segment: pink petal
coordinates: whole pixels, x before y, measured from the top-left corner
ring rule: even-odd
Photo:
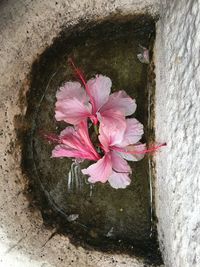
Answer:
[[[121,152],[118,153],[122,156],[120,157],[123,157],[125,160],[130,161],[138,161],[139,159],[138,160],[132,155],[127,153]]]
[[[62,120],[68,123],[73,124],[75,125],[79,123],[83,120],[91,116],[91,110],[89,106],[86,106],[82,103],[76,98],[72,98],[74,99],[67,99],[63,101],[58,101],[56,104],[56,106],[55,117],[57,121],[62,121]]]
[[[86,169],[84,169],[83,168],[82,173],[90,176],[88,180],[89,182],[94,183],[99,181],[103,183],[104,183],[109,179],[107,178],[111,175],[112,171],[111,157],[110,153],[108,153],[104,155],[104,157],[99,160],[95,163],[91,165]]]
[[[119,144],[122,142],[124,134],[126,127],[126,123],[125,118],[121,112],[114,110],[109,110],[101,113],[97,113],[97,116],[100,122],[100,130],[99,128],[100,134],[99,139],[102,145],[106,145],[106,143],[110,146],[117,145],[115,144]]]
[[[61,101],[74,98],[78,99],[80,102],[84,102],[87,98],[85,90],[82,88],[80,83],[78,82],[67,82],[61,87],[60,87],[56,94],[57,101]]]
[[[55,157],[71,157],[88,159],[93,160],[98,160],[100,157],[93,146],[90,140],[87,127],[87,122],[85,121],[78,125],[76,131],[74,127],[69,126],[64,129],[61,133],[59,137],[59,140],[61,144],[54,149],[52,156]]]
[[[122,188],[126,188],[131,182],[130,178],[129,178],[128,174],[124,173],[117,173],[113,171],[113,172],[109,178],[108,177],[108,181],[113,188],[117,189]]]
[[[76,132],[74,127],[73,126],[69,126],[67,127],[63,130],[61,131],[60,135],[61,139],[62,137],[74,135]]]
[[[135,145],[130,145],[125,148],[126,152],[122,153],[124,152],[119,152],[122,157],[127,160],[132,161],[138,161],[144,158],[145,154],[145,151],[143,154],[143,150],[144,152],[146,148],[146,145],[145,144],[141,144],[139,143]],[[134,153],[135,150],[135,155]]]
[[[102,105],[106,103],[109,97],[109,96],[111,89],[112,82],[111,82],[110,78],[101,75],[97,75],[94,79],[91,79],[87,82],[87,86],[90,93],[90,97],[92,97],[93,101],[93,113],[95,113],[100,109]]]
[[[80,151],[73,149],[72,149],[67,146],[63,145],[59,145],[55,147],[52,152],[52,157],[69,157],[81,159],[87,159],[94,160],[93,155],[88,151]]]
[[[101,107],[100,112],[103,112],[107,110],[111,110],[112,109],[121,111],[125,116],[128,116],[134,113],[136,109],[136,106],[135,99],[133,99],[127,95],[125,91],[119,91],[110,95],[110,96],[106,104]]]
[[[137,143],[141,138],[144,132],[143,129],[143,125],[138,121],[134,118],[130,119],[126,119],[126,128],[123,140],[120,145],[121,146],[123,147],[128,145]]]
[[[91,152],[92,153],[93,153],[96,158],[97,161],[100,157],[93,145],[91,141],[89,136],[88,129],[87,121],[85,121],[87,120],[83,121],[79,124],[77,126],[77,132],[79,136],[82,140],[82,144],[83,142],[84,146],[88,146],[87,147]]]
[[[74,149],[80,151],[84,151],[85,149],[85,147],[83,147],[82,141],[80,137],[76,131],[75,131],[74,127],[68,126],[60,133],[60,139],[62,144],[71,149]]]
[[[119,172],[126,173],[130,173],[132,172],[131,169],[126,160],[123,159],[118,152],[112,151],[111,154],[112,167],[114,171]]]

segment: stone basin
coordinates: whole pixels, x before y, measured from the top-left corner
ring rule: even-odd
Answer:
[[[155,113],[151,115],[154,122],[155,135],[153,139],[157,142],[166,142],[167,146],[155,154],[152,169],[154,178],[151,184],[154,200],[146,202],[155,213],[156,217],[150,216],[145,207],[140,217],[138,213],[134,215],[147,223],[139,225],[147,233],[150,226],[148,218],[152,218],[157,228],[159,244],[165,266],[174,267],[196,267],[200,266],[199,225],[199,172],[199,117],[200,113],[199,102],[199,46],[200,38],[198,29],[200,21],[200,15],[198,1],[160,1],[156,0],[92,1],[85,0],[65,1],[22,1],[2,0],[0,4],[0,105],[0,171],[1,175],[0,198],[0,266],[13,267],[34,266],[81,266],[92,267],[101,266],[134,267],[160,265],[160,263],[151,261],[152,252],[140,247],[140,253],[135,250],[126,251],[129,245],[124,243],[125,249],[110,246],[104,249],[102,244],[91,244],[91,240],[84,240],[84,244],[75,234],[77,230],[70,228],[67,235],[60,226],[60,220],[55,221],[47,211],[47,204],[38,203],[38,198],[34,195],[35,187],[30,188],[30,178],[34,178],[34,173],[29,174],[22,169],[23,150],[22,139],[31,128],[30,119],[26,114],[31,114],[29,109],[31,100],[27,97],[33,89],[33,74],[39,64],[46,51],[52,51],[53,46],[59,38],[63,37],[62,33],[71,34],[73,29],[80,33],[114,20],[119,23],[132,20],[136,16],[150,16],[155,22],[155,45],[151,47],[153,54],[153,61],[155,65],[155,79],[150,79],[148,84],[155,89]],[[92,69],[88,62],[80,62],[89,77],[98,71],[105,72],[115,81],[115,73],[108,68]],[[117,72],[120,79],[116,80],[115,88],[122,86],[128,88],[132,87],[124,84],[121,74]],[[52,147],[47,148],[47,144],[43,143],[34,135],[38,142],[36,156],[39,150],[39,145],[51,151]],[[151,195],[146,188],[140,196],[146,199]],[[94,239],[96,233],[94,229],[86,235]],[[51,84],[49,88],[55,92],[58,84]],[[138,119],[146,118],[138,112]],[[137,199],[146,207],[145,200]],[[134,232],[131,226],[126,233]],[[149,66],[152,74],[154,69],[153,65]],[[98,194],[102,189],[94,188]],[[151,136],[147,134],[146,141]],[[34,81],[39,81],[34,76]],[[105,227],[105,232],[110,229]],[[40,91],[38,98],[42,96]],[[116,240],[111,241],[115,245]],[[130,60],[126,59],[127,65]],[[95,57],[96,63],[99,59]],[[131,221],[126,224],[131,225]],[[48,83],[44,82],[42,86]]]

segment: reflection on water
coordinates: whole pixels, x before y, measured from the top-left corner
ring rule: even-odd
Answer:
[[[71,167],[69,171],[67,179],[68,179],[67,183],[68,187],[68,192],[71,193],[75,192],[77,193],[81,191],[83,187],[83,182],[84,182],[81,176],[81,169],[80,165],[77,161],[73,161],[75,162],[72,162]]]
[[[76,159],[72,161],[70,169],[67,176],[67,189],[68,193],[73,193],[77,194],[84,190],[83,189],[84,184],[90,185],[89,186],[90,190],[89,191],[89,196],[91,197],[92,195],[94,184],[92,184],[88,182],[86,177],[83,178],[82,176],[80,162]]]

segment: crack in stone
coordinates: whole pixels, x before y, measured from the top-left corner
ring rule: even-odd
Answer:
[[[49,241],[58,233],[57,228],[49,237],[41,247],[42,248],[44,248]]]

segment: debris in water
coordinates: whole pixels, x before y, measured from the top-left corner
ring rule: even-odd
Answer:
[[[111,228],[106,235],[106,237],[112,237],[113,236],[114,228],[115,227],[111,227]]]
[[[79,214],[72,214],[68,216],[67,217],[68,222],[72,222],[79,218]]]
[[[139,44],[140,52],[141,53],[137,54],[137,56],[138,60],[142,63],[145,64],[149,64],[149,50],[146,48],[140,45]]]

